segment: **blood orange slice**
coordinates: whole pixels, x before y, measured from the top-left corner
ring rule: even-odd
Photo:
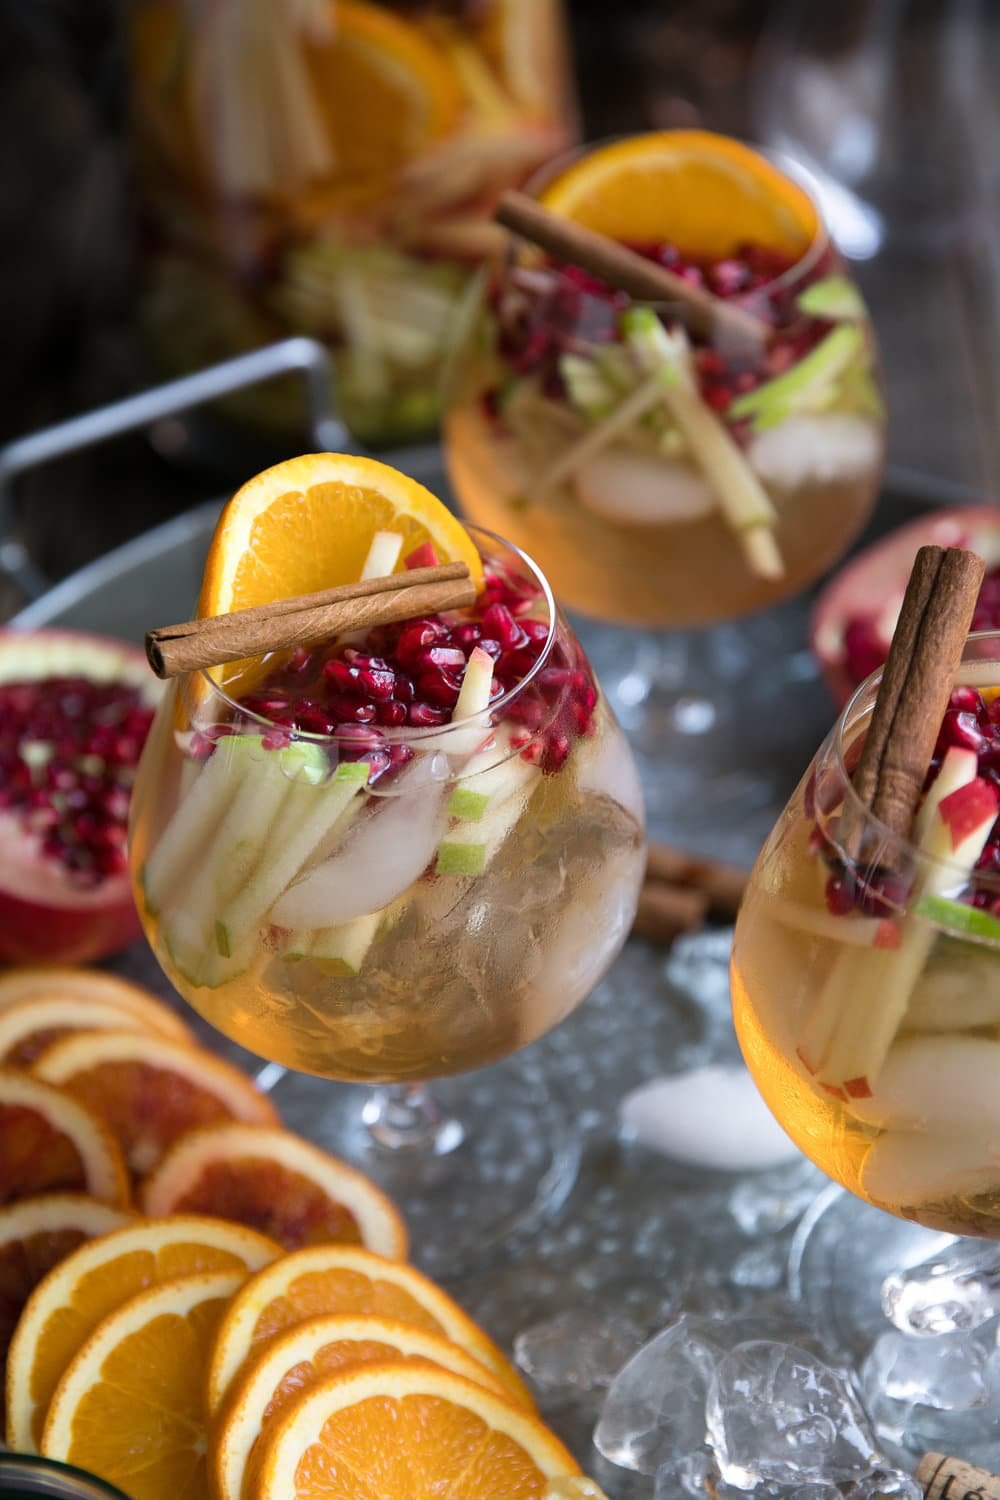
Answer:
[[[117,1138],[133,1173],[142,1176],[157,1164],[167,1149],[187,1130],[229,1119],[265,1124],[277,1124],[275,1107],[239,1069],[201,1049],[146,1035],[117,1032],[87,1032],[57,1042],[45,1052],[33,1068],[36,1077],[58,1084],[101,1115]]]
[[[108,971],[94,968],[56,965],[18,967],[0,975],[0,1015],[13,1006],[34,998],[61,998],[78,1000],[82,1013],[90,1002],[113,1006],[145,1024],[143,1028],[179,1040],[187,1040],[190,1034],[182,1019],[168,1006],[144,988]]]
[[[231,1123],[190,1132],[180,1139],[143,1183],[141,1197],[144,1210],[155,1217],[177,1212],[211,1213],[256,1228],[289,1249],[323,1243],[360,1244],[391,1259],[406,1259],[408,1241],[405,1225],[395,1205],[369,1179],[329,1154],[288,1131]]]
[[[123,1226],[135,1215],[81,1194],[50,1194],[18,1202],[0,1210],[0,1379],[5,1368],[7,1348],[23,1308],[32,1290],[47,1273],[83,1242]]]
[[[128,1205],[130,1194],[127,1174],[121,1152],[112,1134],[97,1114],[66,1092],[16,1070],[0,1068],[0,1205],[54,1191],[80,1191],[117,1206]]]
[[[22,1068],[30,1067],[49,1046],[69,1035],[92,1030],[109,1030],[142,1032],[155,1035],[138,1014],[91,1000],[82,1005],[76,997],[39,997],[22,1001],[0,1012],[0,1065]]]

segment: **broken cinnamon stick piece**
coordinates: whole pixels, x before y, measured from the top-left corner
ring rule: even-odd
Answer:
[[[703,893],[708,898],[709,910],[712,915],[732,920],[736,915],[748,878],[748,872],[739,867],[686,853],[663,844],[650,843],[647,855],[646,883],[665,883],[690,887]]]
[[[879,822],[900,838],[908,836],[960,663],[985,570],[982,558],[962,549],[927,547],[918,552],[880,685],[872,717],[853,782],[858,795]]]
[[[704,924],[709,911],[709,899],[704,892],[687,887],[647,881],[641,889],[637,910],[633,925],[633,934],[656,943],[668,944],[682,933],[695,930]]]

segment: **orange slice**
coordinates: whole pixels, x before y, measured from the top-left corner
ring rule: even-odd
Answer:
[[[316,1247],[289,1254],[257,1274],[234,1301],[220,1327],[208,1369],[207,1396],[210,1411],[216,1412],[246,1361],[286,1329],[323,1314],[371,1315],[395,1319],[442,1336],[456,1343],[494,1373],[514,1400],[530,1405],[530,1396],[514,1369],[488,1337],[449,1296],[414,1268],[353,1247]]]
[[[688,253],[717,257],[729,254],[744,240],[799,255],[810,245],[820,228],[816,211],[807,193],[758,153],[730,138],[701,130],[676,130],[650,133],[617,141],[582,156],[548,183],[540,194],[541,203],[552,211],[615,239],[636,242],[672,242]]]
[[[144,1023],[144,1029],[180,1040],[189,1039],[190,1032],[182,1020],[168,1005],[140,986],[107,971],[73,966],[31,966],[11,970],[0,975],[0,1015],[13,1006],[35,998],[72,998],[80,1002],[81,1014],[86,1014],[86,1006],[91,1003],[114,1007]]]
[[[245,1484],[245,1476],[257,1472],[254,1457],[260,1437],[300,1394],[341,1369],[362,1364],[413,1359],[427,1360],[503,1395],[505,1389],[496,1377],[457,1345],[424,1330],[394,1320],[371,1317],[328,1316],[297,1325],[273,1341],[241,1374],[228,1398],[216,1428],[212,1465],[216,1488],[222,1500],[240,1500],[245,1487],[253,1491],[255,1483]]]
[[[249,1229],[216,1219],[179,1215],[173,1219],[131,1225],[81,1247],[65,1259],[39,1283],[28,1300],[9,1349],[7,1376],[7,1443],[17,1451],[35,1452],[52,1394],[66,1368],[102,1320],[128,1299],[145,1289],[180,1277],[205,1271],[257,1271],[281,1254],[279,1247]]]
[[[288,460],[255,476],[232,497],[221,515],[210,546],[198,608],[199,616],[218,614],[358,580],[376,530],[400,531],[404,539],[396,571],[404,569],[406,556],[425,542],[433,543],[439,562],[464,561],[478,586],[482,579],[482,566],[474,543],[456,518],[423,485],[372,459],[344,455],[316,454]]]
[[[132,1172],[139,1176],[152,1169],[168,1148],[187,1130],[228,1119],[264,1124],[277,1124],[275,1107],[238,1068],[199,1048],[149,1036],[119,1032],[88,1032],[69,1037],[50,1046],[34,1066],[34,1076],[61,1086],[103,1117],[119,1142]]]
[[[172,1148],[142,1185],[141,1202],[148,1215],[162,1216],[175,1212],[209,1213],[254,1227],[291,1250],[322,1243],[360,1244],[391,1259],[406,1259],[409,1238],[401,1216],[392,1201],[363,1175],[290,1131],[227,1123],[186,1134]]]
[[[49,1046],[67,1036],[89,1030],[112,1030],[142,1032],[149,1035],[164,1035],[150,1028],[145,1018],[138,1012],[132,1012],[92,999],[82,1005],[78,998],[71,996],[37,997],[24,1000],[0,1012],[0,1065],[29,1068]]]
[[[66,1092],[13,1069],[0,1068],[0,1204],[54,1191],[80,1191],[117,1206],[127,1205],[130,1197],[128,1178],[122,1154],[111,1132],[96,1113]]]
[[[34,1288],[49,1271],[86,1240],[103,1235],[126,1224],[136,1217],[127,1211],[80,1194],[49,1194],[15,1203],[0,1210],[0,1380],[5,1369],[7,1348],[27,1299]]]
[[[360,0],[336,0],[334,12],[335,37],[331,44],[308,46],[305,56],[320,111],[325,118],[336,153],[338,177],[348,182],[372,178],[385,188],[385,178],[454,128],[462,111],[463,93],[460,80],[445,55],[406,18]]]
[[[83,1468],[125,1489],[132,1500],[174,1500],[207,1496],[207,1438],[199,1378],[215,1330],[228,1302],[245,1278],[245,1271],[224,1271],[188,1276],[145,1291],[124,1303],[100,1324],[64,1373],[54,1393],[40,1444],[42,1455]]]
[[[531,1413],[454,1373],[426,1364],[396,1362],[355,1368],[333,1376],[301,1395],[263,1439],[255,1500],[429,1500],[543,1500],[551,1478],[579,1473],[579,1466],[558,1439]]]

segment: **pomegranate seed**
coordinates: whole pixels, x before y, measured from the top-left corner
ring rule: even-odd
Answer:
[[[376,722],[380,725],[392,727],[399,726],[406,722],[407,714],[406,704],[395,700],[376,704]]]
[[[411,725],[417,727],[425,727],[443,724],[447,716],[444,710],[427,703],[415,702],[408,708],[408,720]]]

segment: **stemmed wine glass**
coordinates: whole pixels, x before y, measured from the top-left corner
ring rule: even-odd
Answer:
[[[743,743],[770,721],[775,704],[758,698],[767,682],[746,626],[719,628],[799,593],[843,553],[872,512],[884,459],[885,419],[873,332],[863,303],[827,235],[818,210],[793,169],[723,137],[699,131],[670,131],[598,145],[554,164],[529,189],[542,207],[627,245],[709,295],[710,321],[694,323],[682,301],[639,304],[583,267],[544,257],[535,245],[513,237],[505,261],[485,286],[479,314],[456,364],[446,422],[448,468],[460,504],[474,521],[499,528],[538,557],[567,606],[602,623],[646,632],[588,631],[586,639],[632,743],[651,768],[647,791],[673,830],[703,832],[727,796],[746,808],[754,792],[748,768],[734,782],[712,758],[729,743],[735,704]],[[733,337],[738,316],[754,337]]]
[[[1000,632],[970,636],[935,751],[929,788],[908,836],[893,835],[859,798],[851,778],[875,702],[879,673],[866,680],[848,703],[776,825],[753,870],[737,925],[732,958],[733,1015],[744,1057],[766,1103],[801,1150],[848,1192],[824,1195],[800,1232],[793,1269],[798,1291],[810,1301],[838,1345],[859,1358],[885,1323],[880,1298],[883,1279],[942,1249],[958,1234],[1000,1239],[1000,1155],[997,1150],[1000,1053],[1000,859],[994,762],[1000,665]],[[858,850],[878,850],[878,878]],[[968,816],[952,827],[959,800]],[[961,1296],[952,1285],[958,1328]],[[1000,1266],[1000,1246],[992,1258],[994,1279]]]
[[[207,671],[176,680],[163,699],[142,761],[133,798],[131,861],[144,927],[165,974],[192,1006],[223,1033],[285,1070],[273,1092],[284,1119],[339,1154],[353,1159],[396,1196],[410,1220],[421,1259],[438,1270],[475,1258],[562,1201],[576,1173],[576,1133],[536,1069],[513,1056],[568,1015],[604,975],[631,928],[645,863],[643,807],[630,751],[544,576],[524,553],[486,532],[474,533],[486,574],[486,616],[450,623],[448,651],[459,654],[494,628],[509,632],[497,670],[503,689],[479,715],[415,727],[343,725],[333,734],[290,729],[280,707],[322,673],[323,652],[262,661],[249,672],[253,687],[239,697]],[[419,655],[427,623],[422,620],[398,650]],[[322,1086],[304,1074],[366,1085],[366,1092]]]

